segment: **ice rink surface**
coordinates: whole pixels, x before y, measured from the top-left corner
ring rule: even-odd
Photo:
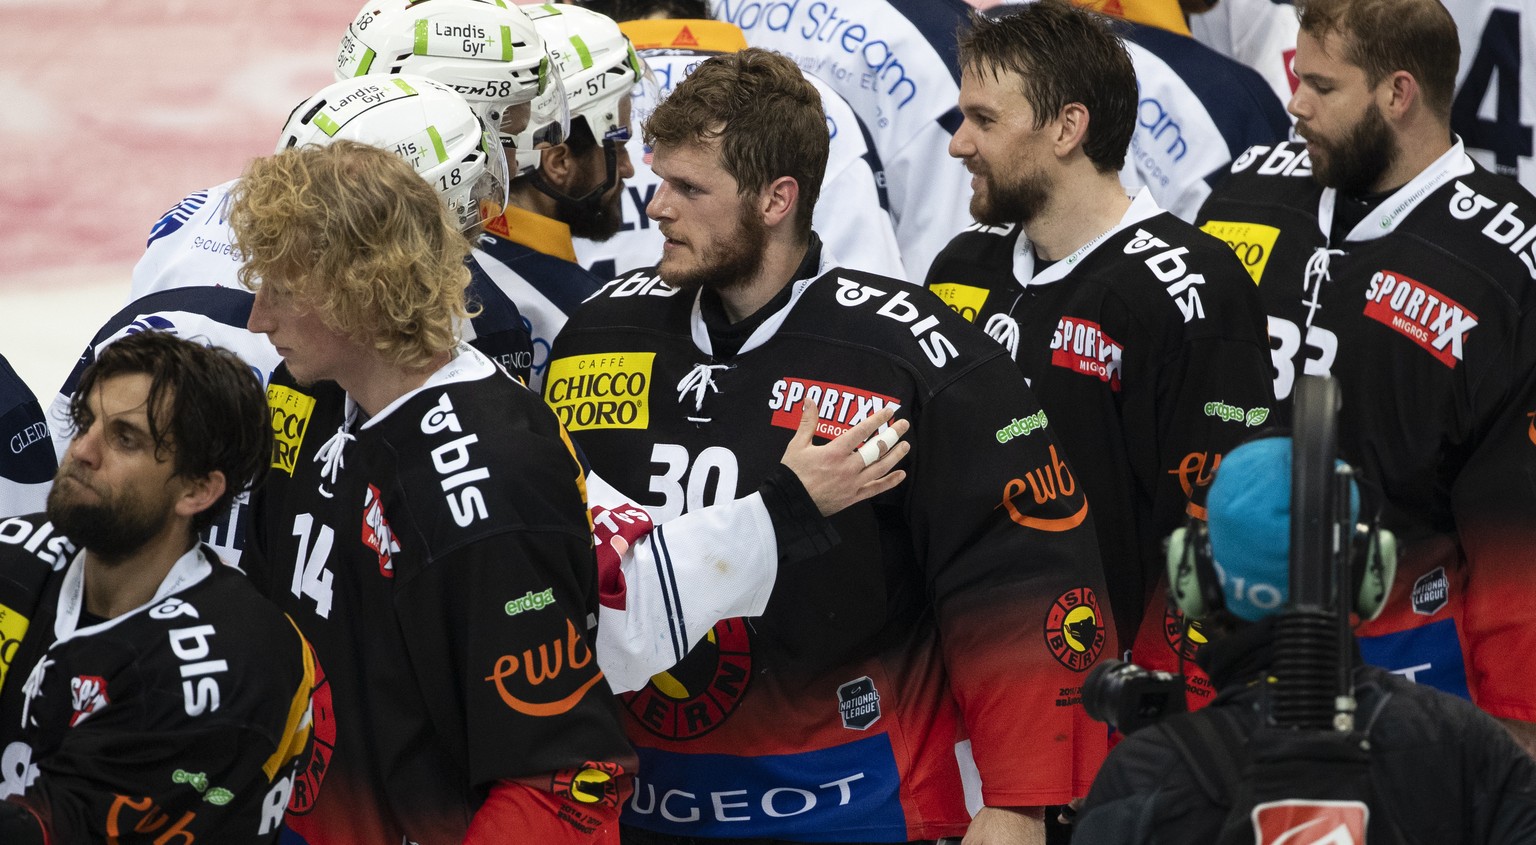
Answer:
[[[260,3],[225,0],[73,0],[0,0],[0,29],[8,47],[0,71],[0,145],[9,152],[0,158],[0,350],[46,406],[96,328],[126,302],[131,269],[142,251],[151,224],[189,192],[236,177],[250,157],[270,153],[291,107],[332,80],[331,64],[342,33],[362,4],[356,0],[276,0]]]

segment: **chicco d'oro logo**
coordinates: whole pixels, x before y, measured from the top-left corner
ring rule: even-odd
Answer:
[[[1053,602],[1044,625],[1045,640],[1052,653],[1061,664],[1074,671],[1081,672],[1092,666],[1104,648],[1107,639],[1103,619],[1096,596],[1091,588],[1081,587],[1066,591]]]
[[[752,664],[749,638],[745,622],[740,619],[729,619],[721,622],[673,668],[657,675],[641,690],[623,695],[624,705],[631,715],[652,733],[667,739],[686,740],[702,736],[722,724],[744,697],[751,675]]]
[[[1443,565],[1427,573],[1416,580],[1411,592],[1411,600],[1413,612],[1419,615],[1433,615],[1448,605],[1449,595],[1449,580]]]
[[[552,362],[546,377],[545,398],[567,430],[571,432],[596,429],[645,429],[649,427],[649,390],[655,353],[619,352],[561,358]]]
[[[954,283],[932,285],[929,290],[934,293],[952,309],[970,322],[975,323],[991,291],[986,288]]]
[[[315,405],[315,398],[285,386],[273,385],[268,388],[267,395],[274,441],[274,449],[271,467],[293,476],[301,446]]]

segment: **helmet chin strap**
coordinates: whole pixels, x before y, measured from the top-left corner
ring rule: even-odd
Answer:
[[[615,141],[605,139],[602,143],[604,151],[606,172],[604,181],[585,195],[578,197],[572,197],[558,190],[544,178],[542,167],[534,169],[526,176],[532,186],[556,202],[558,214],[562,218],[595,217],[604,211],[604,198],[617,183],[617,154]]]

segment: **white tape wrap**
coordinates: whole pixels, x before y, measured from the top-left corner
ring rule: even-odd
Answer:
[[[865,467],[869,466],[879,458],[882,452],[881,448],[882,444],[887,452],[899,441],[899,435],[894,428],[888,426],[866,442],[856,450]]]

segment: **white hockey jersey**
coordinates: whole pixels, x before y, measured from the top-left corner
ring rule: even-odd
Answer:
[[[973,222],[969,215],[970,177],[960,162],[947,156],[948,142],[962,121],[958,108],[959,80],[955,34],[968,18],[970,7],[959,0],[873,0],[840,4],[794,0],[714,0],[711,14],[741,27],[750,45],[780,51],[795,60],[806,72],[826,82],[850,104],[869,131],[884,167],[886,186],[907,279],[923,280],[933,259],[951,238]],[[852,263],[833,246],[840,262]]]
[[[872,146],[868,132],[853,109],[833,88],[813,75],[806,75],[821,95],[831,140],[828,162],[812,224],[830,250],[846,266],[896,278],[906,278],[884,189],[879,158]],[[638,124],[628,146],[635,175],[625,180],[622,231],[603,243],[578,238],[575,243],[579,262],[605,281],[657,262],[664,239],[655,224],[646,216],[645,208],[660,182],[650,167],[650,152],[643,142]],[[720,21],[674,20],[641,20],[620,25],[657,77],[662,97],[683,80],[696,65],[713,54],[734,52],[747,46],[738,28]],[[535,338],[536,370],[541,359]]]

